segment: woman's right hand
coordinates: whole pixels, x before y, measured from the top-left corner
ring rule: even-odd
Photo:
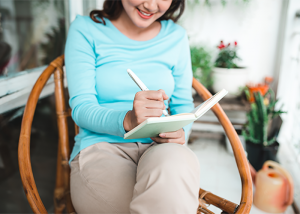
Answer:
[[[168,100],[168,97],[164,91],[164,90],[161,89],[157,91],[152,90],[146,91],[141,91],[136,93],[133,103],[133,109],[130,111],[128,111],[124,119],[123,124],[125,131],[129,131],[136,127],[138,125],[146,120],[147,118],[152,117],[161,117],[161,116],[163,112],[162,111],[166,108],[164,102],[164,100]]]

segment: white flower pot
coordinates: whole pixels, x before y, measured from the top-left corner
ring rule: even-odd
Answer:
[[[241,92],[241,88],[245,86],[248,81],[248,72],[247,68],[231,68],[231,69],[215,67],[213,70],[213,76],[214,80],[213,89],[216,93],[217,92],[223,89],[223,88],[229,92],[226,96],[231,98],[239,96]]]

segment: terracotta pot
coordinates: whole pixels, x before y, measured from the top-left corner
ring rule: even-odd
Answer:
[[[213,88],[214,92],[217,92],[223,89],[223,88],[227,90],[228,92],[229,93],[225,96],[227,97],[231,97],[231,98],[239,96],[241,92],[241,88],[246,86],[246,84],[248,81],[248,69],[244,68],[231,68],[231,69],[215,67],[212,73],[214,81]]]

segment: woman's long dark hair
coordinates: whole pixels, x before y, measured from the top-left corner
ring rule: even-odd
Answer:
[[[104,17],[108,18],[110,20],[116,20],[120,15],[123,9],[123,6],[121,0],[105,0],[103,4],[103,10],[94,10],[90,12],[90,17],[94,22],[106,24],[104,19],[102,18]],[[171,19],[175,22],[180,18],[184,10],[185,6],[185,0],[172,0],[172,2],[170,8],[166,11],[164,15],[159,18],[158,21]],[[98,16],[102,21],[102,22],[97,19]],[[179,9],[179,13],[176,13],[178,9]]]

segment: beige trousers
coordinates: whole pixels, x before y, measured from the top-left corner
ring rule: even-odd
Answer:
[[[182,145],[171,143],[158,144],[154,142],[150,144],[132,143],[113,143],[101,142],[86,148],[79,153],[71,163],[71,196],[73,204],[77,213],[99,213],[112,214],[116,213],[147,214],[196,214],[198,203],[198,194],[199,188],[200,172],[198,160],[193,152],[187,147]]]

